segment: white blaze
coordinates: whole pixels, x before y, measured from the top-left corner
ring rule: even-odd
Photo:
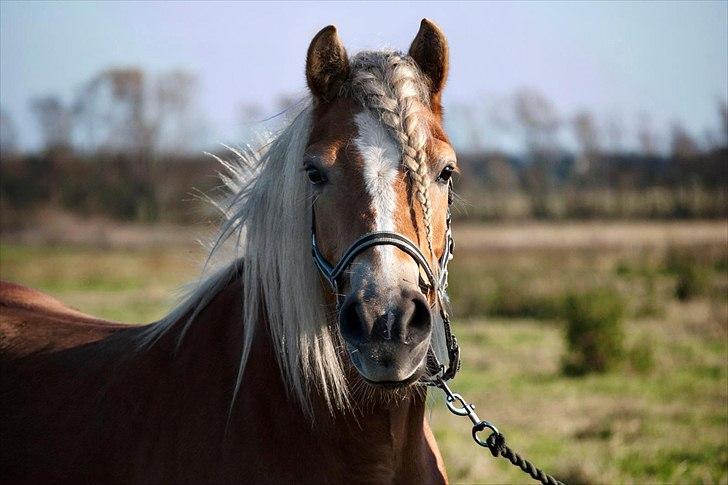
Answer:
[[[369,112],[365,111],[356,115],[355,120],[358,130],[358,135],[354,141],[364,161],[364,180],[366,189],[372,200],[375,217],[376,230],[394,231],[394,218],[397,197],[394,186],[399,170],[401,154],[396,142],[380,122],[373,117]]]
[[[392,136],[387,132],[384,126],[367,111],[355,114],[355,122],[358,129],[358,134],[354,142],[364,162],[363,174],[365,188],[371,199],[375,223],[374,231],[385,231],[396,232],[394,221],[397,200],[397,196],[394,185],[399,174],[400,160],[401,156],[399,148]],[[381,256],[383,268],[393,268],[394,262],[394,246],[383,245],[372,248]]]

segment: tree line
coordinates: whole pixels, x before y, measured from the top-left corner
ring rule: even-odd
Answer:
[[[457,186],[468,203],[460,216],[488,219],[523,217],[724,217],[726,213],[726,188],[728,184],[728,105],[724,99],[717,102],[715,127],[697,137],[676,120],[667,133],[660,133],[643,113],[630,125],[615,118],[601,119],[586,110],[566,115],[560,113],[552,101],[535,89],[522,89],[489,105],[475,103],[453,106],[448,110],[449,130],[458,144],[462,174]],[[180,220],[192,186],[202,191],[214,188],[214,162],[198,153],[193,141],[204,128],[203,114],[197,106],[199,83],[194,74],[184,70],[173,70],[154,76],[137,67],[105,69],[81,85],[69,103],[54,95],[39,97],[29,103],[43,148],[35,154],[20,153],[17,149],[17,134],[10,114],[0,111],[0,198],[5,216],[47,205],[84,213],[102,213],[125,219],[156,220]],[[265,119],[267,112],[282,112],[300,100],[285,93],[279,96],[272,108],[249,102],[239,104],[239,124],[245,132]],[[522,149],[509,151],[484,141],[494,132],[508,135]],[[241,133],[241,142],[250,133]]]

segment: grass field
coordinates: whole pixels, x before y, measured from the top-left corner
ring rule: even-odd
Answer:
[[[567,483],[728,483],[728,269],[724,223],[706,223],[695,227],[653,224],[646,227],[593,224],[569,228],[542,225],[510,231],[504,228],[468,227],[461,232],[451,280],[456,332],[462,345],[463,369],[451,386],[476,404],[480,417],[496,422],[514,448]],[[2,278],[40,288],[88,313],[127,322],[145,322],[161,316],[174,304],[174,289],[194,276],[201,251],[192,246],[160,247],[119,247],[111,244],[105,249],[63,244],[59,246],[6,243],[0,244],[0,274]],[[615,371],[576,378],[562,374],[562,359],[566,349],[559,309],[565,294],[593,287],[608,287],[624,299],[626,311],[624,322],[626,357]],[[453,481],[460,483],[525,483],[525,475],[471,442],[469,420],[448,414],[438,393],[432,393],[431,422]],[[686,295],[678,291],[685,265],[701,276]]]

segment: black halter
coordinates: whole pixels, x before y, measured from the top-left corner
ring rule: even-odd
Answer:
[[[449,206],[446,220],[445,249],[438,262],[438,271],[436,276],[426,258],[417,245],[401,234],[387,231],[378,231],[367,233],[356,240],[344,253],[340,260],[334,265],[328,262],[317,245],[316,237],[315,211],[312,204],[312,253],[314,262],[331,287],[336,299],[338,313],[342,300],[338,290],[340,277],[357,256],[371,247],[382,245],[389,245],[397,247],[412,257],[420,268],[420,288],[432,288],[435,293],[435,304],[438,308],[442,319],[449,361],[447,367],[439,362],[431,345],[428,354],[428,369],[431,373],[423,382],[429,385],[434,385],[438,377],[445,381],[453,378],[460,366],[459,349],[456,338],[452,335],[450,321],[444,304],[448,282],[448,263],[453,258],[454,243],[451,232],[451,220]],[[448,205],[452,205],[452,182],[448,186]]]

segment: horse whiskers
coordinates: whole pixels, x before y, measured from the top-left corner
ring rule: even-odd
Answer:
[[[360,408],[360,411],[371,410],[376,406],[390,406],[398,403],[412,396],[424,398],[427,392],[425,386],[412,385],[399,388],[385,388],[367,382],[359,377],[349,381],[352,404]]]

